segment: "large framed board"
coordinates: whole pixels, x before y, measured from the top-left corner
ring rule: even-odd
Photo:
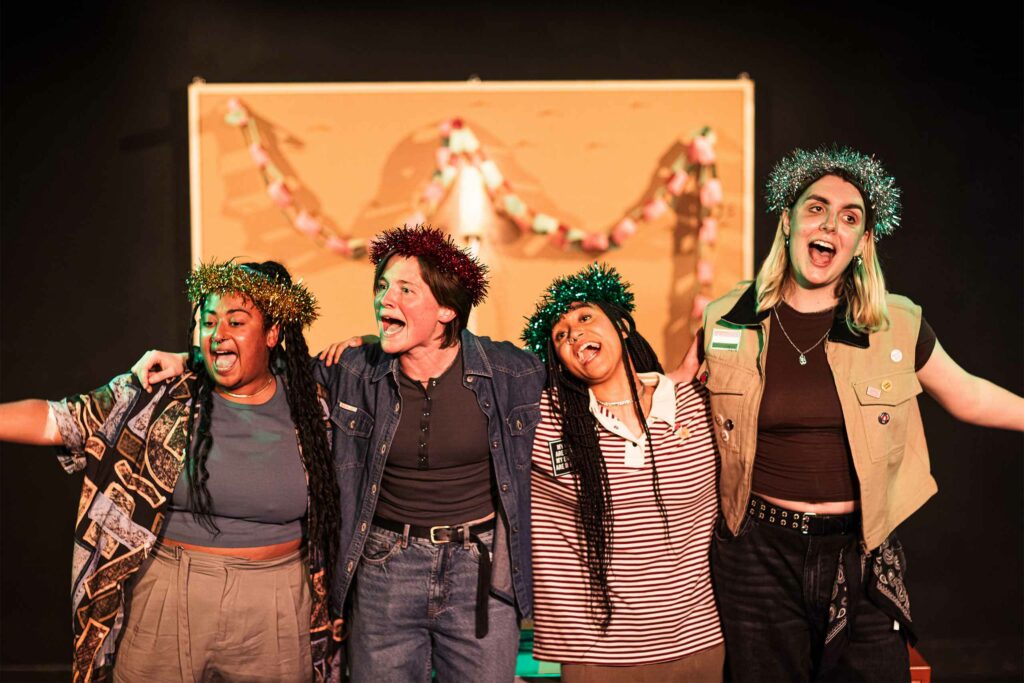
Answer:
[[[499,339],[516,339],[539,294],[555,275],[572,273],[595,259],[615,265],[631,283],[637,298],[637,324],[669,368],[678,363],[696,326],[694,300],[717,296],[752,274],[753,182],[753,82],[743,79],[723,81],[382,83],[346,84],[192,84],[189,90],[192,259],[280,260],[320,298],[322,314],[309,333],[311,348],[376,329],[372,309],[372,269],[360,246],[381,230],[423,218],[472,245],[493,273],[490,295],[470,321],[474,331]],[[712,177],[721,190],[719,199],[700,192]],[[693,142],[698,137],[709,143],[696,163]]]

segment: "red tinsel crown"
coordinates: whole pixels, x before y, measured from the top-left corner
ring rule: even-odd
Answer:
[[[457,245],[451,237],[438,229],[419,224],[414,227],[403,226],[382,232],[371,242],[370,259],[375,266],[391,253],[407,257],[418,257],[424,259],[440,272],[455,277],[461,286],[471,294],[471,305],[476,306],[485,299],[488,287],[487,274],[487,267]]]

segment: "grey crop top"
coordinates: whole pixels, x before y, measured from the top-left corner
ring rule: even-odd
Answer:
[[[183,471],[178,480],[169,505],[163,536],[175,540],[202,546],[229,548],[266,546],[302,538],[307,504],[307,483],[300,457],[283,381],[278,377],[275,393],[268,402],[258,405],[237,404],[214,393],[211,420],[212,443],[206,464],[209,475],[207,483],[212,502],[213,519],[221,532],[212,534],[193,519],[188,497],[188,471]]]

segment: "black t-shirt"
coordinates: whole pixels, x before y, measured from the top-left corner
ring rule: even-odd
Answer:
[[[402,412],[384,470],[376,514],[386,519],[423,526],[452,525],[485,517],[495,510],[496,488],[491,466],[487,418],[480,407],[473,391],[464,385],[463,358],[461,348],[455,360],[439,377],[428,379],[426,388],[422,383],[399,372],[399,390],[402,401]]]
[[[801,313],[780,302],[772,313],[772,333],[765,355],[765,384],[758,419],[758,439],[751,489],[757,493],[778,498],[811,502],[845,501],[859,498],[856,477],[846,437],[843,413],[831,371],[826,359],[823,341],[817,344],[833,325],[835,315],[831,309],[814,313]],[[935,333],[923,318],[915,350],[915,369],[919,370],[928,361],[936,341]],[[806,364],[799,363],[800,351],[805,351]]]

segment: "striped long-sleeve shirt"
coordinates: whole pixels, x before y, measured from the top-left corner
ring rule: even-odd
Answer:
[[[613,543],[608,581],[613,607],[611,625],[602,634],[587,609],[587,572],[573,514],[576,503],[573,480],[560,454],[561,433],[553,415],[550,397],[545,393],[541,402],[542,419],[537,429],[532,455],[533,562],[535,581],[535,657],[543,660],[604,665],[635,665],[671,661],[709,648],[723,642],[710,578],[709,547],[717,511],[716,464],[710,415],[701,386],[675,385],[661,374],[640,375],[645,385],[656,386],[652,408],[647,419],[654,450],[660,489],[668,517],[667,531],[653,494],[651,458],[643,435],[637,437],[591,397],[591,412],[597,417],[601,450],[606,462],[614,509]]]

